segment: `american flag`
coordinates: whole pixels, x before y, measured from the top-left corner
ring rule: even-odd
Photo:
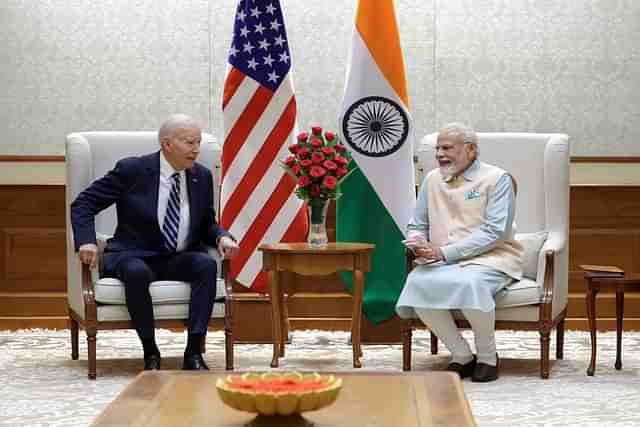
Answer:
[[[230,275],[243,285],[261,291],[266,289],[266,275],[261,271],[262,259],[256,248],[262,243],[304,241],[307,230],[307,220],[303,204],[295,195],[295,182],[280,166],[279,161],[287,155],[287,147],[294,142],[297,131],[296,106],[291,76],[291,56],[281,8],[278,0],[241,0],[236,10],[233,37],[228,59],[229,67],[224,86],[223,101],[223,114],[225,138],[222,157],[221,225],[232,233],[240,244],[240,254],[232,260]]]

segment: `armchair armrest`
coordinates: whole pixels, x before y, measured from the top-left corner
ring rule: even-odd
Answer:
[[[91,270],[87,264],[82,264],[82,293],[85,309],[85,320],[90,321],[97,321],[97,307],[95,299],[94,286],[94,279],[95,269]]]
[[[68,268],[67,273],[68,277],[67,284],[67,298],[70,306],[83,320],[91,322],[97,320],[97,311],[94,290],[94,283],[99,277],[99,269],[97,268],[92,270],[86,265],[81,262],[77,253],[73,249],[73,244],[71,241],[67,254],[68,260],[67,264]],[[98,265],[101,265],[104,249],[109,236],[97,233],[96,237],[96,241],[98,248],[97,260]]]
[[[568,284],[565,279],[566,274],[562,274],[562,270],[561,260],[566,256],[565,252],[567,248],[567,239],[563,232],[550,232],[546,241],[542,247],[539,256],[537,282],[540,284],[542,292],[541,298],[540,317],[541,321],[552,322],[555,313],[563,309],[566,304],[568,295]]]
[[[541,252],[548,251],[550,250],[556,252],[560,252],[565,248],[567,239],[564,232],[554,231],[549,232],[546,240],[542,248],[541,247]]]
[[[557,254],[563,251],[566,246],[566,236],[560,232],[549,232],[546,240],[539,252],[538,259],[538,263],[537,276],[536,280],[538,284],[543,285],[546,273],[547,259],[547,254]]]

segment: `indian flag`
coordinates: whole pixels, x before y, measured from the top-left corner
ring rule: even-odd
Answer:
[[[360,0],[358,4],[349,65],[340,121],[340,128],[343,140],[350,149],[357,169],[341,185],[342,196],[337,202],[337,241],[367,242],[376,244],[371,269],[366,278],[363,308],[368,319],[376,324],[395,315],[395,305],[406,277],[403,240],[406,232],[406,227],[415,205],[415,181],[413,163],[413,124],[408,109],[408,100],[404,66],[393,0]],[[344,274],[349,290],[352,286],[352,276]]]

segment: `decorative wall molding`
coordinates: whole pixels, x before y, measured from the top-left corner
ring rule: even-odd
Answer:
[[[65,162],[65,155],[0,155],[0,162],[22,163],[27,162]]]
[[[640,163],[640,157],[636,156],[616,156],[612,157],[592,156],[572,156],[570,160],[572,164],[573,163]]]
[[[571,163],[640,163],[640,156],[589,156],[573,156],[569,159]],[[0,162],[22,163],[27,162],[33,162],[37,163],[42,162],[65,162],[65,155],[0,155]]]

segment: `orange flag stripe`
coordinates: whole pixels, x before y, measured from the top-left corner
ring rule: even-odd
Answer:
[[[389,83],[394,89],[398,96],[408,109],[407,86],[405,76],[405,70],[395,12],[394,0],[359,0],[356,15],[356,27],[362,39],[367,46],[372,57]]]

